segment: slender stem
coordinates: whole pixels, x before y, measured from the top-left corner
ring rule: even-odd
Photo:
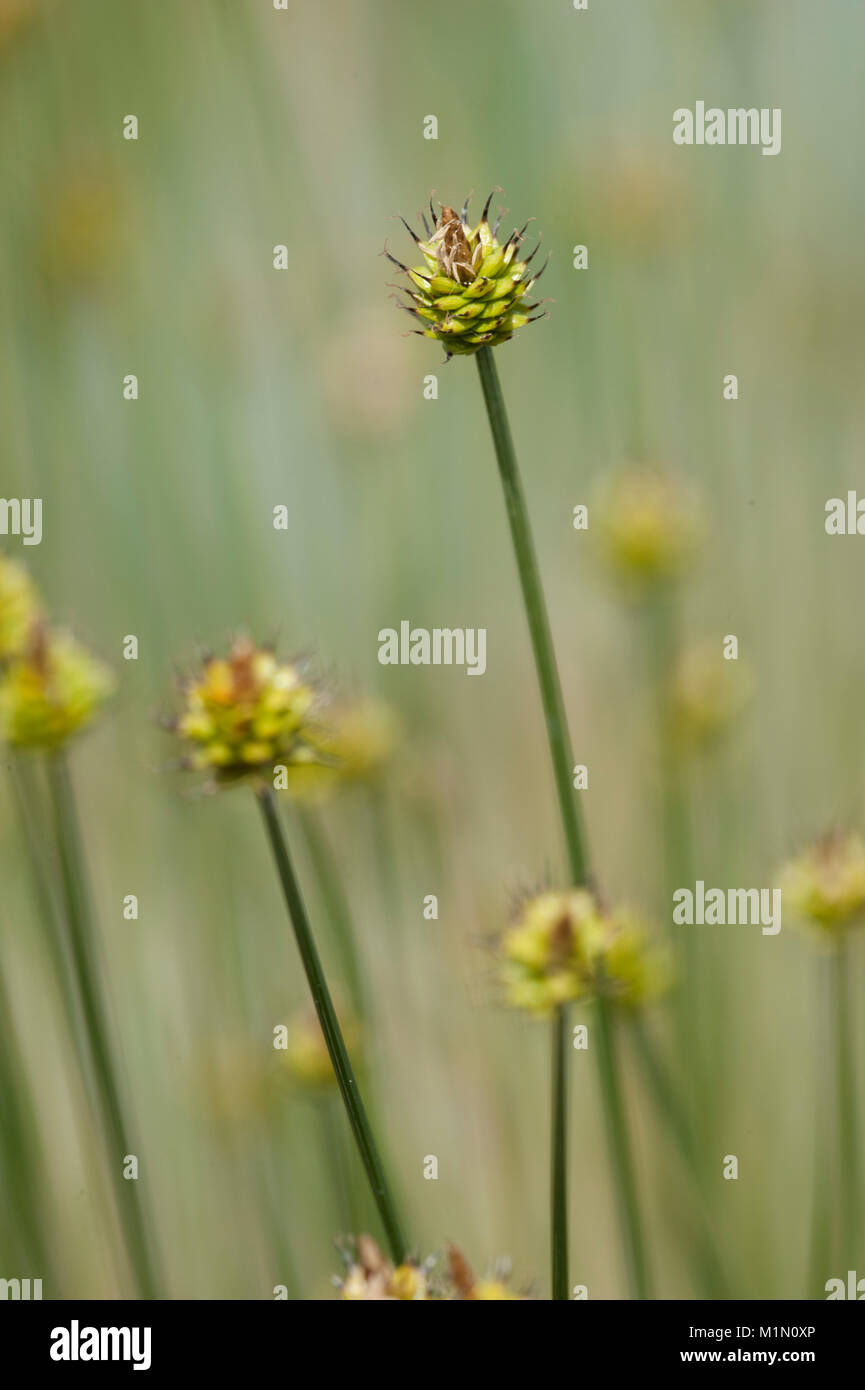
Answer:
[[[833,1068],[833,1036],[836,1025],[835,992],[835,959],[829,955],[817,962],[815,977],[816,1002],[814,1012],[816,1022],[814,1046],[814,1093],[812,1102],[814,1147],[813,1154],[811,1220],[807,1294],[809,1298],[824,1297],[825,1282],[832,1272],[833,1258],[833,1174],[831,1160],[833,1125],[832,1087],[829,1082]]]
[[[301,830],[338,949],[354,1008],[359,1020],[363,1020],[366,1012],[362,976],[351,919],[351,911],[325,830],[315,812],[302,807],[298,816]]]
[[[859,1183],[859,1148],[857,1126],[857,1099],[854,1070],[852,1025],[849,976],[850,970],[848,941],[842,935],[835,950],[833,962],[836,1028],[838,1131],[840,1174],[840,1255],[845,1268],[850,1267],[861,1248],[862,1234]]]
[[[100,966],[93,931],[84,857],[72,785],[64,755],[56,754],[49,760],[48,775],[69,940],[70,959],[84,1023],[89,1055],[109,1145],[108,1164],[116,1190],[118,1207],[124,1227],[130,1260],[136,1274],[141,1297],[148,1300],[157,1298],[157,1283],[153,1268],[135,1179],[123,1178],[124,1157],[131,1152],[110,1045],[107,1010],[100,983]]]
[[[496,454],[531,640],[572,883],[578,886],[591,881],[582,819],[572,785],[573,758],[547,611],[514,448],[492,350],[484,346],[475,354]],[[635,1182],[621,1088],[612,1019],[604,1000],[599,998],[597,1016],[598,1045],[595,1051],[598,1063],[607,1135],[617,1179],[619,1205],[632,1291],[637,1298],[648,1298],[648,1284]]]
[[[290,857],[272,792],[263,786],[257,795],[304,969],[346,1111],[395,1262],[402,1263],[407,1249],[396,1210],[335,1012]]]
[[[481,347],[476,357],[501,479],[540,689],[560,813],[572,877],[577,886],[589,881],[588,857],[582,820],[572,783],[573,758],[548,617],[515,453],[493,354],[489,347]]]
[[[552,1055],[551,1233],[552,1267],[552,1298],[556,1301],[567,1300],[569,1296],[567,1159],[567,1023],[567,1010],[561,1006],[555,1010],[551,1027]]]
[[[640,1015],[636,1015],[631,1021],[631,1030],[636,1047],[637,1056],[649,1084],[649,1090],[655,1105],[677,1147],[684,1169],[693,1182],[698,1222],[698,1259],[708,1299],[729,1298],[731,1285],[717,1245],[703,1171],[699,1162],[696,1143],[690,1120],[664,1061],[660,1057]]]

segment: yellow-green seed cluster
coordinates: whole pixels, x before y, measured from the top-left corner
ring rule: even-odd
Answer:
[[[509,340],[516,330],[528,324],[539,305],[526,303],[526,297],[539,276],[529,269],[530,258],[518,259],[523,234],[516,231],[502,244],[488,221],[489,198],[480,221],[473,227],[467,222],[465,207],[461,215],[444,205],[432,231],[424,220],[425,239],[415,238],[424,262],[411,268],[396,262],[411,280],[410,301],[405,306],[423,326],[417,330],[421,335],[444,343],[448,356],[472,354],[485,345],[493,347]]]
[[[806,849],[785,867],[781,881],[782,899],[794,913],[826,939],[834,939],[849,927],[865,922],[865,840],[856,832],[830,834]]]
[[[234,779],[282,765],[307,762],[316,758],[312,743],[317,695],[314,687],[303,679],[296,665],[279,662],[271,649],[259,648],[245,638],[237,640],[226,657],[208,657],[199,677],[188,683],[185,690],[185,707],[175,726],[176,734],[191,748],[185,764],[192,769],[212,771],[218,780]]]
[[[681,579],[692,567],[702,531],[702,520],[695,500],[687,488],[663,471],[638,466],[603,480],[591,510],[593,530],[602,561],[614,579],[631,595],[639,597]]]
[[[55,751],[91,722],[115,687],[111,672],[67,633],[50,628],[44,616],[39,596],[27,573],[16,563],[0,558],[0,735],[12,748]]]
[[[504,933],[501,943],[501,976],[508,1004],[543,1016],[559,1005],[602,996],[626,1008],[637,1008],[659,994],[668,982],[669,972],[664,952],[650,946],[645,933],[638,923],[622,913],[610,916],[602,912],[593,894],[583,888],[564,892],[544,892],[525,901],[517,919]]]

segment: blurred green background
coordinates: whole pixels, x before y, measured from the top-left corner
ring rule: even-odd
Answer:
[[[660,462],[698,489],[709,525],[681,606],[689,640],[737,634],[754,689],[748,710],[720,747],[687,774],[695,875],[714,885],[767,886],[803,838],[862,817],[861,691],[865,651],[855,605],[864,565],[856,540],[825,536],[824,503],[860,482],[863,441],[862,80],[865,11],[851,0],[687,0],[495,3],[291,0],[285,13],[266,0],[0,0],[0,395],[3,495],[44,498],[43,544],[3,550],[28,564],[54,613],[114,666],[122,686],[109,716],[72,754],[116,1022],[168,1297],[269,1298],[276,1283],[327,1298],[335,1235],[352,1223],[329,1169],[334,1143],[321,1103],[290,1093],[260,1118],[238,1066],[220,1086],[218,1126],[201,1072],[225,1050],[269,1054],[273,1026],[306,1001],[305,987],[254,806],[244,791],[199,800],[166,767],[174,753],[156,718],[171,706],[175,672],[240,629],[316,658],[343,685],[390,701],[405,731],[383,788],[332,800],[319,813],[345,880],[373,1001],[366,1042],[370,1087],[418,1250],[455,1240],[479,1269],[509,1253],[517,1281],[547,1295],[547,1030],[500,1007],[485,938],[503,923],[515,888],[561,872],[560,839],[534,675],[475,366],[411,335],[391,300],[383,244],[407,261],[412,246],[394,214],[413,218],[433,190],[446,203],[502,185],[510,224],[533,216],[553,257],[542,285],[551,313],[497,353],[538,544],[577,759],[591,769],[583,804],[604,889],[666,927],[652,698],[638,615],[607,587],[570,515],[606,474],[633,459]],[[702,929],[707,1061],[702,1094],[707,1173],[744,1296],[802,1296],[810,1225],[818,958],[789,922],[775,939],[748,928]],[[129,1290],[104,1179],[87,1148],[86,1118],[45,957],[13,803],[0,786],[0,931],[15,1024],[48,1158],[56,1284],[44,1296],[117,1297]],[[626,1294],[593,1063],[575,1051],[572,1070],[572,1278],[597,1298]],[[680,1171],[625,1048],[643,1197],[660,1293],[697,1295]],[[377,631],[400,622],[488,628],[487,673],[377,665]],[[783,150],[675,148],[671,113],[695,103],[783,108]],[[329,960],[325,904],[299,840],[303,884]],[[140,895],[140,921],[123,921],[122,898]],[[722,400],[722,377],[738,374],[740,400]],[[128,633],[140,638],[138,663],[120,659]],[[288,246],[290,271],[273,270],[273,245]],[[439,921],[423,920],[422,898],[439,895]],[[139,376],[140,399],[123,401],[125,374]],[[720,1177],[728,1153],[739,1155],[739,1181]],[[121,138],[127,113],[140,118],[138,142]],[[575,244],[588,245],[589,270],[571,268]],[[423,1180],[427,1154],[439,1157],[439,1180]],[[426,374],[438,375],[438,400],[423,399]],[[279,503],[289,506],[288,531],[271,525]],[[425,115],[438,116],[438,140],[423,139]]]

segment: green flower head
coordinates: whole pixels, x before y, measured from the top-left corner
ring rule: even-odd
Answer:
[[[607,914],[587,888],[564,891],[545,891],[524,901],[514,922],[505,931],[500,942],[501,978],[507,1002],[513,1007],[539,1015],[547,1014],[558,1005],[579,1001],[586,1002],[601,995],[624,1009],[637,1009],[663,993],[671,979],[665,952],[653,946],[641,925],[622,910]]]
[[[848,927],[861,924],[865,919],[865,841],[860,834],[853,832],[833,832],[806,848],[784,867],[781,880],[782,894],[796,915],[820,937],[826,941],[836,940]]]
[[[114,690],[113,674],[66,633],[54,631],[37,622],[32,628],[25,650],[8,664],[0,689],[0,730],[7,743],[18,748],[56,750],[93,721],[104,703]]]
[[[471,227],[467,220],[469,198],[458,215],[451,206],[441,204],[438,216],[429,202],[432,228],[422,213],[423,239],[401,218],[423,257],[423,263],[410,268],[385,251],[387,258],[409,277],[410,287],[398,287],[411,298],[400,305],[422,325],[415,332],[443,343],[448,358],[455,354],[470,355],[485,345],[496,346],[510,339],[515,331],[532,321],[532,312],[540,307],[539,303],[526,303],[525,298],[546,266],[535,274],[528,268],[541,243],[522,261],[518,255],[527,224],[500,243],[497,237],[500,217],[491,227],[488,220],[491,192],[477,226]]]

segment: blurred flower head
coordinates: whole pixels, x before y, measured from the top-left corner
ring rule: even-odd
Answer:
[[[343,1242],[338,1247],[346,1266],[346,1276],[335,1281],[344,1301],[430,1301],[427,1267],[406,1261],[396,1267],[385,1257],[373,1238],[367,1235],[359,1235],[356,1240]]]
[[[860,924],[865,918],[865,842],[860,834],[849,832],[832,832],[805,849],[785,866],[781,875],[782,900],[792,908],[793,912],[825,939],[833,938],[850,926]]]
[[[115,681],[109,670],[64,632],[55,632],[38,620],[31,627],[24,650],[9,663],[0,682],[0,729],[5,740],[12,746],[29,749],[56,750],[91,723],[114,689]]]
[[[8,46],[37,19],[39,8],[38,0],[0,0],[0,57]]]
[[[21,653],[25,648],[30,631],[39,614],[40,604],[36,589],[25,569],[17,563],[0,557],[0,663]]]
[[[747,667],[741,659],[731,660],[724,659],[718,641],[697,644],[683,653],[671,681],[668,711],[672,735],[683,747],[694,748],[705,747],[718,739],[741,714],[747,702],[750,688],[750,677]]]
[[[603,565],[626,594],[638,599],[681,579],[693,566],[702,529],[700,512],[690,491],[666,473],[639,466],[602,481],[590,510],[592,534]]]
[[[600,995],[625,1008],[638,1008],[662,992],[670,979],[665,953],[651,946],[643,928],[625,913],[605,914],[592,893],[583,888],[563,892],[545,891],[522,902],[516,921],[505,930],[500,943],[501,976],[508,1004],[542,1016],[564,1003],[589,1000]]]
[[[254,1048],[247,1039],[219,1037],[209,1042],[206,1051],[198,1060],[195,1075],[196,1088],[203,1103],[208,1119],[218,1134],[222,1137],[254,1133],[267,1113],[272,1099],[269,1071],[262,1050]]]
[[[523,298],[541,275],[528,268],[539,246],[523,261],[517,257],[527,224],[500,243],[497,238],[499,218],[491,228],[488,220],[491,192],[476,227],[467,222],[468,200],[459,214],[451,207],[441,204],[437,215],[430,200],[430,223],[422,212],[421,219],[425,236],[421,238],[405,223],[423,258],[422,264],[410,269],[385,251],[385,255],[407,275],[412,287],[400,287],[410,300],[402,305],[419,323],[418,334],[443,343],[447,356],[473,354],[483,345],[496,346],[510,339],[515,331],[530,322],[532,311],[540,307],[538,303],[526,304]]]
[[[98,289],[110,278],[121,248],[124,213],[122,187],[113,168],[88,165],[67,171],[50,184],[45,203],[42,228],[36,240],[39,263],[45,285],[50,292],[61,294]]]
[[[296,1085],[309,1091],[330,1091],[336,1088],[337,1083],[321,1026],[314,1008],[307,1006],[293,1015],[286,1025],[285,1047],[276,1050],[280,1068]],[[360,1030],[357,1021],[346,1008],[339,1006],[337,1010],[346,1048],[356,1062],[360,1041]]]
[[[449,1281],[449,1297],[459,1301],[522,1301],[523,1296],[515,1292],[509,1287],[510,1261],[499,1261],[490,1277],[477,1279],[461,1250],[451,1243],[447,1249]]]
[[[309,735],[309,743],[318,760],[294,764],[287,768],[284,791],[298,801],[322,800],[341,787],[354,784],[371,784],[381,777],[399,737],[399,726],[395,713],[385,702],[365,697],[354,701],[339,699],[326,707]]]
[[[199,674],[184,684],[184,709],[171,727],[188,751],[183,765],[193,770],[212,772],[216,782],[231,782],[249,775],[270,773],[277,764],[288,766],[315,760],[312,740],[319,697],[314,686],[302,677],[297,665],[279,662],[271,649],[257,647],[246,638],[237,639],[225,657],[207,657]]]

